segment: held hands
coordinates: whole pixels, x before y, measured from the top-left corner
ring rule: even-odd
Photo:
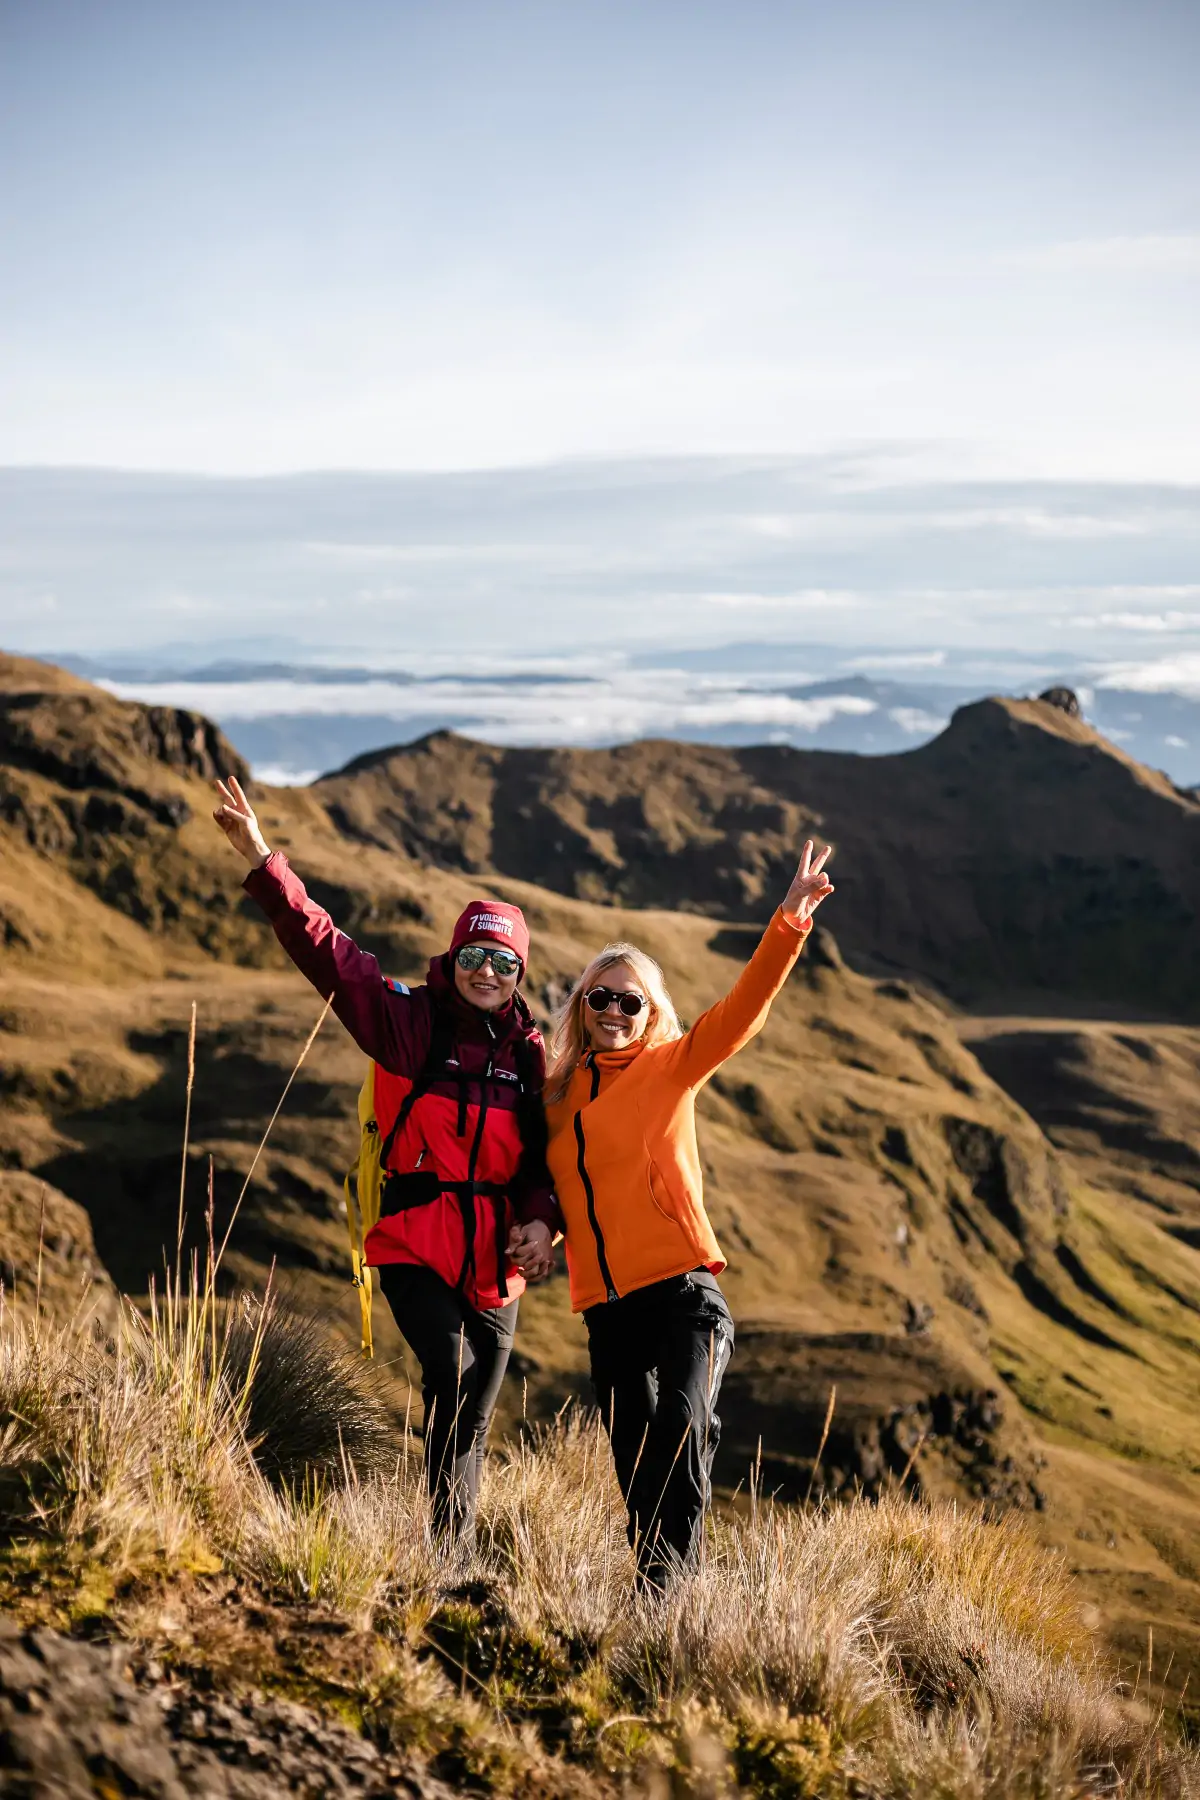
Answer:
[[[261,831],[256,815],[236,777],[231,776],[228,783],[218,779],[213,785],[221,798],[221,804],[216,807],[213,813],[214,820],[225,834],[233,848],[254,868],[261,867],[271,853]]]
[[[528,1283],[535,1283],[545,1278],[552,1270],[554,1258],[552,1233],[544,1221],[536,1220],[526,1224],[513,1226],[507,1245],[507,1253]]]
[[[800,926],[810,919],[819,904],[836,890],[824,872],[824,866],[832,850],[827,846],[814,856],[814,842],[810,839],[804,843],[800,864],[782,905],[783,916],[794,926]]]

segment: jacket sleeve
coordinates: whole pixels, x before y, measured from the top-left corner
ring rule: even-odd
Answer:
[[[778,909],[744,970],[728,994],[706,1011],[673,1049],[676,1073],[687,1087],[696,1087],[707,1081],[720,1065],[754,1038],[765,1024],[771,1004],[794,967],[811,928],[811,919],[799,927],[791,925]]]
[[[540,1221],[546,1224],[553,1235],[564,1234],[565,1227],[551,1178],[543,1160],[540,1170],[533,1168],[519,1170],[510,1192],[514,1215],[523,1224]]]
[[[515,1216],[521,1224],[543,1221],[555,1235],[564,1232],[564,1224],[546,1160],[548,1133],[542,1094],[545,1072],[544,1042],[539,1035],[530,1040],[535,1064],[534,1091],[522,1097],[520,1120],[522,1140],[522,1157],[508,1191]]]
[[[421,1048],[414,1042],[420,1023],[410,997],[393,991],[385,980],[375,957],[359,949],[350,937],[335,927],[327,912],[308,896],[303,884],[281,852],[273,852],[265,864],[245,877],[244,889],[263,909],[286,953],[323,998],[333,997],[333,1010],[361,1050],[392,1073],[409,1073]]]

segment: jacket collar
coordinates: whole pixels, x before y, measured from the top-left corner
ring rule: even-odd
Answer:
[[[602,1075],[615,1074],[625,1069],[638,1059],[646,1047],[644,1037],[624,1047],[604,1052],[596,1052],[589,1049],[581,1060],[581,1067],[589,1071],[594,1067],[599,1069]]]

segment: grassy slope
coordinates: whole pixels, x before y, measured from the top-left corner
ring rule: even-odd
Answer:
[[[1000,1017],[959,1021],[963,1037],[985,1065],[1030,1111],[1084,1183],[1076,1216],[1093,1247],[1090,1267],[1108,1299],[1105,1310],[1121,1324],[1121,1337],[1139,1351],[1138,1362],[1103,1357],[1014,1367],[1018,1393],[1046,1419],[1061,1480],[1052,1490],[1062,1522],[1058,1532],[1101,1598],[1113,1633],[1132,1658],[1144,1647],[1149,1626],[1194,1669],[1200,1644],[1200,1560],[1196,1555],[1196,1472],[1194,1362],[1200,1299],[1193,1248],[1200,1236],[1200,1034],[1177,1026]],[[1106,1452],[1103,1464],[1082,1450],[1098,1440]]]
[[[491,1461],[482,1492],[478,1551],[432,1547],[416,1459],[391,1464],[360,1377],[340,1371],[332,1383],[309,1322],[213,1307],[209,1285],[190,1303],[177,1292],[145,1322],[127,1314],[114,1349],[39,1322],[0,1315],[0,1605],[23,1622],[122,1640],[121,1658],[202,1743],[213,1694],[251,1692],[252,1740],[231,1719],[254,1768],[271,1772],[271,1744],[256,1728],[271,1697],[321,1709],[372,1746],[376,1791],[428,1792],[430,1776],[479,1792],[595,1796],[636,1788],[715,1798],[741,1790],[782,1800],[1034,1800],[1071,1800],[1100,1791],[1161,1800],[1197,1792],[1196,1758],[1172,1744],[1144,1700],[1123,1698],[1096,1649],[1065,1570],[1012,1515],[1000,1527],[967,1510],[895,1497],[814,1511],[760,1504],[750,1517],[714,1526],[700,1566],[664,1600],[635,1600],[620,1504],[599,1425],[561,1425]],[[131,1718],[128,1690],[108,1702],[95,1683],[69,1717],[57,1721],[56,1766],[64,1739],[91,1751],[72,1791],[161,1792],[116,1780],[117,1727]],[[11,1653],[0,1692],[0,1742],[8,1769],[50,1760],[11,1684]],[[302,1435],[313,1456],[318,1426],[325,1479],[272,1489],[260,1469]],[[304,1792],[322,1792],[309,1733]],[[30,1641],[42,1666],[54,1642]]]

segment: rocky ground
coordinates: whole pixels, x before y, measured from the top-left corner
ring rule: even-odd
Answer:
[[[143,1800],[274,1800],[283,1793],[305,1800],[383,1800],[383,1796],[406,1795],[415,1800],[441,1800],[453,1790],[407,1758],[381,1752],[365,1735],[307,1707],[253,1693],[232,1699],[167,1678],[160,1669],[141,1670],[136,1680],[128,1643],[78,1641],[46,1627],[22,1630],[0,1618],[0,1791],[16,1800],[64,1800],[68,1796],[128,1796]]]

